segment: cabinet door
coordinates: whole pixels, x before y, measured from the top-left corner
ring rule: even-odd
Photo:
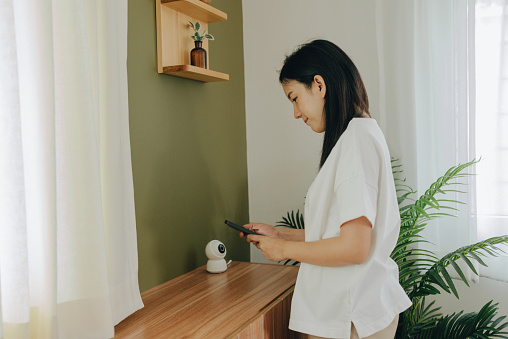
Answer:
[[[306,336],[288,329],[291,304],[293,293],[292,289],[279,297],[275,302],[271,304],[264,314],[255,320],[240,333],[235,337],[238,339],[267,339],[306,338]]]

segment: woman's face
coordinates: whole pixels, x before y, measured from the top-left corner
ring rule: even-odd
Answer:
[[[292,79],[283,83],[282,87],[286,96],[293,105],[295,119],[301,118],[306,124],[310,126],[313,131],[317,133],[321,133],[325,131],[325,125],[324,106],[325,102],[326,86],[322,77],[318,75],[316,75],[310,89],[308,89],[304,84]]]

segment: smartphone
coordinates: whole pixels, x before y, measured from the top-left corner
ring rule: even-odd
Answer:
[[[248,234],[252,234],[257,235],[257,233],[253,231],[238,225],[234,223],[227,220],[225,220],[225,224],[234,229],[240,232],[242,232],[247,235]]]

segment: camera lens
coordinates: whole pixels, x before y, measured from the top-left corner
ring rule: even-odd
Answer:
[[[219,251],[221,254],[225,252],[225,246],[222,244],[221,243],[218,247]]]

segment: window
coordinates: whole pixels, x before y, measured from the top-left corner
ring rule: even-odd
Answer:
[[[508,1],[478,0],[476,8],[476,89],[477,100],[476,107],[476,154],[483,158],[477,166],[477,194],[478,236],[479,240],[508,233],[508,19]]]
[[[498,0],[477,0],[476,5],[475,35],[476,81],[476,109],[475,130],[476,154],[483,158],[477,165],[476,191],[477,195],[477,236],[479,241],[492,237],[508,234],[508,1]],[[508,255],[500,258],[487,258],[487,268],[482,268],[481,275],[493,279],[504,281],[508,281]]]

